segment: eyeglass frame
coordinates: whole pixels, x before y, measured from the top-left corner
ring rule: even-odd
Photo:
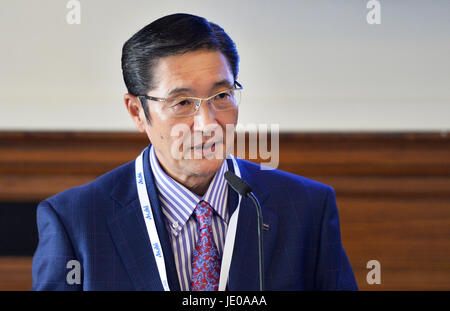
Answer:
[[[186,117],[194,115],[199,109],[203,101],[209,101],[216,96],[226,91],[232,90],[237,90],[239,91],[243,89],[243,87],[239,82],[235,80],[233,85],[234,86],[228,89],[224,90],[223,90],[207,98],[203,98],[190,96],[181,96],[173,98],[163,98],[155,97],[147,95],[137,95],[138,99],[140,97],[146,98],[144,99],[160,102],[165,102],[174,101],[179,98],[183,98],[199,100],[199,104],[196,105],[195,110],[192,114],[186,115],[174,116],[177,117]],[[228,109],[224,110],[217,110],[220,111],[228,111]]]

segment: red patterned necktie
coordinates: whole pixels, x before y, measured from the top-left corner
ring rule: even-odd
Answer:
[[[198,225],[199,238],[193,253],[191,290],[196,291],[217,291],[219,282],[221,258],[219,256],[217,248],[213,239],[212,228],[211,224],[213,212],[212,207],[206,202],[202,200],[197,205],[194,211]]]

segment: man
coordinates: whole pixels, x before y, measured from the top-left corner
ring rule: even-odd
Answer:
[[[233,171],[249,184],[262,205],[264,227],[263,231],[265,290],[355,290],[357,286],[348,260],[341,243],[338,215],[333,188],[306,178],[275,170],[262,170],[260,166],[228,155],[233,143],[226,135],[210,135],[226,131],[228,126],[237,124],[240,85],[237,81],[239,57],[234,43],[222,28],[200,17],[186,14],[174,14],[159,19],[145,27],[128,40],[123,47],[122,68],[128,92],[124,97],[126,107],[139,131],[146,133],[151,143],[136,160],[126,164],[85,185],[68,190],[41,202],[37,212],[39,244],[33,259],[33,290],[257,290],[259,285],[256,211],[250,200],[240,196],[229,187],[224,178],[225,171]]]

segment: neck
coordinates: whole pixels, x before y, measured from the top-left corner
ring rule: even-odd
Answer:
[[[209,179],[193,180],[188,180],[182,181],[184,180],[178,180],[171,176],[173,178],[184,185],[184,186],[197,195],[201,197],[205,194],[212,180],[213,176],[209,177],[207,178]]]

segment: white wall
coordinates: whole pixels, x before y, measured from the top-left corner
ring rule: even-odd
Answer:
[[[245,86],[240,114],[240,123],[279,123],[281,130],[320,131],[444,131],[450,129],[450,0],[421,1],[405,0],[381,0],[381,25],[369,25],[366,21],[366,0],[286,1],[220,1],[198,0],[164,1],[136,0],[130,1],[82,0],[81,25],[69,25],[66,21],[66,0],[52,0],[36,1],[15,0],[0,2],[0,130],[95,130],[135,131],[122,100],[125,89],[121,74],[120,61],[122,45],[131,35],[150,22],[162,16],[177,12],[186,12],[200,15],[222,26],[236,42],[241,58],[239,79]]]

